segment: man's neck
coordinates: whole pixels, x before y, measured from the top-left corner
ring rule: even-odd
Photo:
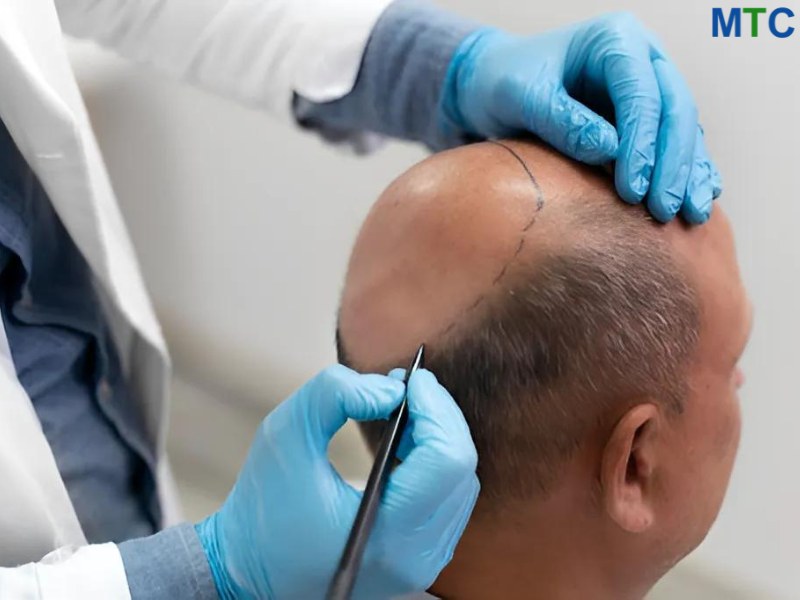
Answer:
[[[445,569],[430,590],[432,594],[445,600],[482,600],[488,598],[538,600],[641,600],[653,584],[636,572],[636,566],[632,564],[620,568],[626,561],[614,557],[592,539],[589,523],[583,523],[580,517],[562,510],[533,519],[521,516],[515,523],[506,516],[482,515],[472,520],[459,543],[452,561]]]

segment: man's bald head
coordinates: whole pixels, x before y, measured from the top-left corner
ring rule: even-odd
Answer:
[[[616,419],[635,401],[650,397],[679,410],[685,392],[682,372],[697,342],[699,323],[698,297],[691,282],[683,225],[658,226],[642,210],[621,204],[607,178],[535,145],[518,142],[477,144],[432,156],[398,178],[378,200],[361,230],[351,258],[339,318],[339,360],[361,371],[384,371],[407,362],[420,342],[427,343],[426,363],[462,407],[477,447],[483,500],[519,499],[549,489],[563,462],[600,423]],[[363,429],[371,446],[379,439],[382,424],[370,423]]]

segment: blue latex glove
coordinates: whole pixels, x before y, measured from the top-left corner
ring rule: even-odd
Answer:
[[[220,510],[196,526],[221,598],[322,599],[342,553],[362,495],[342,479],[329,462],[326,450],[331,439],[348,419],[373,420],[388,417],[402,398],[404,387],[396,378],[377,375],[360,375],[340,365],[323,371],[273,411],[261,425],[236,484]],[[429,371],[419,370],[409,382],[409,422],[404,439],[406,450],[403,461],[391,474],[365,554],[354,597],[374,600],[427,589],[449,561],[474,506],[479,488],[476,472],[477,455],[466,423],[454,400]]]
[[[459,45],[446,76],[442,106],[446,121],[469,134],[481,137],[507,137],[530,131],[561,152],[588,164],[602,164],[616,159],[616,188],[626,202],[639,203],[647,196],[647,208],[660,222],[672,219],[679,211],[690,223],[701,223],[708,219],[713,199],[721,193],[721,179],[706,151],[694,101],[685,80],[648,31],[631,14],[619,13],[532,37],[517,37],[492,29],[478,29]],[[616,121],[616,130],[609,121]]]

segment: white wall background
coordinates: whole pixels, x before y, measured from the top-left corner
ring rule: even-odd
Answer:
[[[424,155],[420,148],[397,144],[366,160],[336,154],[312,138],[255,112],[162,79],[81,44],[73,46],[74,60],[101,144],[180,372],[261,411],[334,358],[332,339],[337,297],[352,239],[367,208],[390,179]],[[691,559],[699,568],[761,591],[749,598],[800,598],[800,395],[797,380],[800,328],[800,205],[796,199],[800,134],[799,33],[785,41],[770,38],[727,40],[710,38],[712,2],[691,0],[665,2],[564,0],[553,3],[511,0],[449,0],[443,4],[479,20],[520,32],[535,32],[609,10],[631,9],[660,36],[694,89],[711,149],[725,178],[724,203],[734,222],[742,267],[756,308],[756,327],[744,365],[749,380],[742,394],[745,424],[739,460],[723,513],[708,540]]]

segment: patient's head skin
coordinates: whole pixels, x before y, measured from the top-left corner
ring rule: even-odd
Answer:
[[[740,421],[737,390],[743,380],[736,366],[750,331],[750,307],[739,276],[730,225],[718,206],[705,226],[690,228],[678,222],[663,226],[649,221],[643,208],[620,203],[607,178],[538,146],[520,142],[505,142],[506,147],[486,142],[435,155],[406,172],[378,200],[360,232],[348,270],[339,319],[340,359],[360,371],[380,371],[406,364],[421,341],[428,345],[428,365],[461,404],[478,448],[481,491],[477,507],[451,562],[431,589],[443,598],[637,599],[704,538],[718,512],[730,475],[739,438]],[[374,444],[380,428],[369,424],[364,431]]]

